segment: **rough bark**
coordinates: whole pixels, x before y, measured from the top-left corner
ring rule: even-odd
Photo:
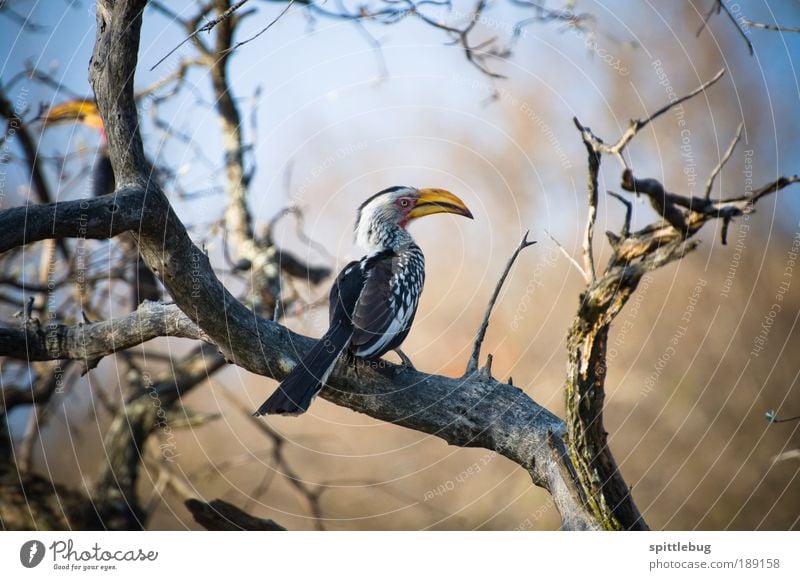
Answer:
[[[37,319],[29,319],[18,327],[0,326],[0,351],[5,356],[31,361],[64,360],[83,360],[87,370],[93,368],[102,357],[121,351],[158,337],[168,336],[195,339],[205,339],[203,332],[193,324],[176,305],[145,302],[136,311],[124,317],[93,323],[82,323],[72,326],[56,323],[42,323]]]
[[[285,528],[270,519],[257,518],[246,513],[229,503],[219,499],[207,502],[190,499],[185,502],[185,506],[189,510],[196,522],[208,530],[217,531],[285,531]]]

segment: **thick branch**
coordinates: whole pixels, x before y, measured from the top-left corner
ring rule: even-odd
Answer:
[[[239,531],[243,530],[256,531],[285,531],[285,528],[270,519],[259,518],[248,514],[230,503],[218,499],[207,503],[194,499],[190,499],[185,502],[185,506],[189,510],[196,522],[208,530],[217,531]]]
[[[0,254],[14,248],[42,240],[66,238],[103,239],[114,237],[126,231],[137,230],[141,222],[150,218],[148,211],[156,208],[144,205],[144,190],[138,187],[125,187],[114,193],[97,198],[28,206],[13,208],[0,212]]]
[[[94,90],[103,121],[110,155],[118,187],[132,185],[146,186],[149,181],[148,167],[139,130],[139,123],[134,94],[134,70],[129,66],[137,60],[143,11],[147,0],[98,0],[96,12],[96,41],[89,68],[89,79]],[[117,26],[121,22],[125,22],[126,26]]]
[[[82,360],[90,369],[103,357],[162,336],[208,340],[204,334],[177,306],[146,301],[135,311],[125,317],[88,324],[81,323],[72,326],[55,323],[42,324],[38,319],[32,319],[17,327],[0,327],[0,355],[31,361],[60,360]]]
[[[762,198],[800,181],[800,175],[784,176],[749,193],[725,199],[714,200],[704,197],[690,197],[668,192],[658,180],[651,178],[641,179],[634,176],[632,171],[626,169],[623,174],[621,187],[625,190],[633,193],[647,195],[653,206],[680,235],[691,238],[710,219],[723,219],[722,241],[725,245],[728,226],[734,218],[755,212],[755,205]],[[617,258],[623,253],[628,254],[628,260],[634,256],[630,253],[631,245],[638,247],[639,256],[644,253],[644,248],[656,247],[673,236],[658,226],[650,226],[625,239],[617,252]],[[685,208],[689,213],[681,212],[680,207]]]
[[[608,446],[603,420],[608,333],[612,322],[636,288],[643,274],[681,257],[696,246],[696,242],[684,240],[696,231],[689,228],[678,200],[654,180],[635,180],[622,155],[625,147],[642,128],[671,108],[702,92],[722,77],[724,69],[709,81],[686,95],[667,104],[645,119],[634,120],[615,144],[609,146],[575,118],[574,123],[579,130],[588,153],[589,177],[588,181],[589,215],[584,243],[585,269],[591,273],[591,282],[581,297],[581,304],[568,335],[568,372],[565,386],[569,451],[576,470],[581,489],[595,517],[605,529],[647,529]],[[597,180],[602,154],[617,156],[625,170],[623,176],[623,188],[647,194],[654,208],[672,227],[667,230],[663,239],[648,235],[636,249],[641,260],[635,263],[621,258],[624,244],[634,236],[610,236],[614,253],[604,274],[598,279],[594,273],[593,252],[593,230],[597,201]],[[623,231],[628,231],[630,218],[628,213]]]
[[[639,263],[613,266],[587,289],[568,335],[568,375],[566,383],[566,404],[570,452],[581,482],[595,515],[605,529],[647,529],[607,444],[607,435],[603,423],[608,334],[611,324],[636,289],[644,274],[679,258],[696,247],[697,242],[678,239],[660,247]]]

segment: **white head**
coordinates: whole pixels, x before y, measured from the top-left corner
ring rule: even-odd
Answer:
[[[356,242],[370,253],[393,247],[399,244],[410,243],[411,237],[405,230],[410,221],[423,216],[438,213],[451,213],[461,215],[472,219],[473,216],[462,200],[446,190],[429,188],[421,189],[404,186],[396,186],[381,191],[367,199],[359,208],[355,228]]]

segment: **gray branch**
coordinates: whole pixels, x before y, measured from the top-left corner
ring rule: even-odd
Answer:
[[[42,323],[37,319],[30,319],[16,327],[0,326],[0,356],[4,356],[31,361],[64,360],[80,360],[84,362],[86,370],[93,368],[100,359],[115,352],[127,349],[158,337],[168,336],[209,341],[205,335],[177,306],[145,301],[138,309],[125,317],[93,323],[80,323],[76,325],[66,325],[58,323]]]
[[[14,248],[47,239],[79,238],[84,239],[106,239],[117,236],[126,231],[137,230],[140,223],[151,218],[145,209],[155,209],[151,206],[143,207],[144,191],[141,187],[123,187],[114,193],[96,198],[38,205],[32,205],[13,208],[0,212],[0,253],[4,253]]]

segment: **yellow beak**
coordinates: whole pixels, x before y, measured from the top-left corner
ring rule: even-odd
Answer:
[[[103,129],[103,123],[96,105],[92,102],[78,99],[69,101],[56,105],[47,111],[42,120],[45,127],[67,122],[73,122],[78,121],[89,127],[96,129]]]
[[[408,214],[409,219],[414,219],[428,215],[439,213],[450,213],[460,215],[468,218],[473,219],[473,215],[461,199],[448,191],[441,189],[431,188],[419,189],[419,194],[416,205]]]

